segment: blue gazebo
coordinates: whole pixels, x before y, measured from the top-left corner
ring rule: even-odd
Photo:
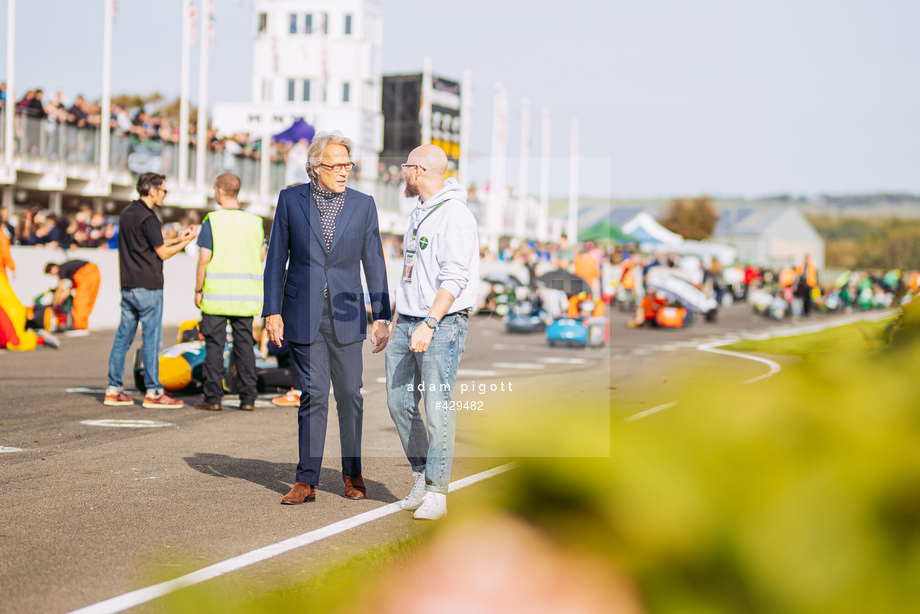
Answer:
[[[315,135],[316,129],[307,123],[303,118],[298,118],[289,128],[280,133],[273,136],[272,141],[280,142],[295,143],[303,139],[311,143]]]

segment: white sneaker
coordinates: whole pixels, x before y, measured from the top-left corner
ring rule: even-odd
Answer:
[[[57,339],[50,333],[40,328],[35,334],[43,339],[46,347],[50,347],[54,349],[60,349],[60,341]]]
[[[399,509],[410,511],[418,509],[422,505],[425,494],[425,474],[423,469],[421,472],[412,472],[415,479],[413,488],[407,497],[396,504],[401,508]]]
[[[447,510],[446,495],[441,493],[427,492],[424,497],[423,504],[415,511],[414,518],[416,519],[437,520],[447,515]]]

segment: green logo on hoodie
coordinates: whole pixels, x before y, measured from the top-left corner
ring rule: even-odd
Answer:
[[[424,250],[428,245],[429,241],[427,237],[422,237],[420,240],[420,248]]]

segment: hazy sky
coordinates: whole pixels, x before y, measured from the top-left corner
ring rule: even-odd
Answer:
[[[531,98],[535,116],[532,152],[539,151],[539,112],[543,106],[551,108],[554,161],[551,184],[554,195],[568,194],[569,123],[574,116],[581,122],[581,193],[586,196],[651,197],[707,193],[718,195],[808,194],[879,191],[920,191],[920,36],[920,3],[907,0],[776,0],[772,2],[649,0],[639,2],[479,0],[449,3],[384,0],[384,72],[419,72],[425,55],[432,57],[436,74],[459,79],[465,67],[474,71],[474,155],[488,156],[491,144],[492,96],[496,80],[508,88],[511,123],[508,154],[518,155],[522,98]],[[19,0],[17,7],[17,93],[35,86],[96,97],[101,90],[102,0]],[[114,32],[113,92],[176,95],[179,88],[180,0],[119,0]],[[217,38],[211,62],[211,101],[249,101],[253,21],[251,0],[217,0]],[[192,92],[197,93],[197,61],[193,56]],[[509,164],[508,182],[516,183],[517,164]],[[535,161],[529,174],[536,189],[538,165]],[[6,32],[6,10],[1,10],[0,31]],[[5,74],[5,48],[2,44],[0,70]]]

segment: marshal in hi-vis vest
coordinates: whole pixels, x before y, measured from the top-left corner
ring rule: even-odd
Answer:
[[[210,221],[213,240],[213,255],[206,268],[201,308],[202,312],[213,315],[240,316],[254,316],[261,313],[263,294],[261,252],[264,236],[262,218],[246,212],[235,210],[218,210],[208,214],[205,219]]]

